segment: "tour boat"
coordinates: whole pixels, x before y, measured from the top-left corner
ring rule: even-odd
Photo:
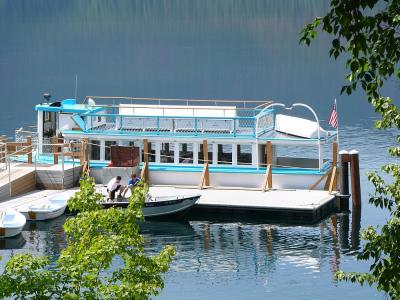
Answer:
[[[65,142],[89,140],[89,156],[92,174],[96,179],[101,180],[101,169],[108,166],[111,160],[111,146],[115,145],[135,147],[139,150],[137,159],[142,169],[147,162],[149,181],[155,185],[184,185],[199,186],[205,164],[207,163],[211,186],[227,186],[251,188],[262,188],[268,164],[274,176],[273,188],[288,189],[309,188],[331,168],[332,160],[324,154],[331,151],[330,147],[337,137],[336,131],[328,131],[321,128],[319,119],[313,109],[306,104],[296,103],[288,107],[284,104],[266,101],[207,100],[151,99],[90,96],[80,105],[73,99],[37,105],[37,134],[39,157],[46,152],[46,144],[51,144],[51,136],[62,136]],[[302,110],[303,114],[308,112],[310,119],[301,118],[293,114]],[[324,186],[326,180],[321,180],[316,188]],[[96,102],[109,100],[104,105]]]
[[[7,208],[7,209],[0,210],[0,238],[6,238],[15,236],[21,233],[21,232],[23,228],[26,223],[26,218],[19,212],[14,209]]]
[[[64,195],[60,194],[58,195],[52,196],[48,199],[41,203],[32,205],[20,210],[20,212],[24,215],[27,220],[37,221],[41,221],[48,220],[56,218],[60,216],[64,213],[66,209],[69,196]]]
[[[251,209],[262,209],[266,204],[259,201],[262,197],[275,200],[272,209],[280,209],[281,190],[328,190],[327,194],[320,197],[318,207],[326,213],[323,207],[331,203],[332,195],[336,188],[337,176],[337,130],[322,129],[322,123],[313,109],[308,104],[296,103],[289,105],[263,100],[208,100],[108,97],[88,96],[80,104],[74,99],[50,102],[50,96],[46,94],[46,102],[36,105],[37,119],[37,133],[29,138],[36,144],[33,160],[42,163],[57,163],[64,165],[77,162],[72,148],[82,151],[78,155],[81,164],[90,168],[90,175],[99,183],[106,185],[110,177],[106,180],[104,174],[115,176],[124,174],[123,181],[127,181],[131,172],[141,176],[157,193],[152,196],[179,196],[183,194],[199,194],[201,198],[194,207],[199,207],[203,204],[218,208],[230,203],[227,195],[238,189],[247,196],[232,200],[236,209],[244,209],[249,205],[247,200],[257,196],[258,202],[252,204]],[[29,140],[24,132],[16,133],[16,141]],[[319,217],[320,212],[316,213],[312,202],[308,204],[312,214]],[[285,204],[281,209],[292,209]]]

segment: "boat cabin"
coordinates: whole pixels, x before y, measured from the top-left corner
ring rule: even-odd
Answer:
[[[325,131],[320,125],[320,121],[312,108],[304,104],[298,103],[288,107],[283,104],[265,101],[162,99],[87,97],[83,104],[78,104],[74,98],[56,102],[36,105],[39,153],[45,152],[45,144],[51,144],[51,136],[62,136],[66,142],[87,139],[89,144],[89,158],[91,163],[107,165],[111,159],[111,145],[139,147],[139,162],[149,162],[150,170],[170,172],[201,172],[206,161],[215,172],[244,174],[248,173],[263,174],[268,164],[272,165],[274,173],[295,174],[308,174],[321,175],[329,169],[331,161],[328,157],[332,143],[336,138],[336,131]],[[301,118],[291,113],[301,111],[308,113],[309,118]],[[182,177],[181,182],[189,182]]]

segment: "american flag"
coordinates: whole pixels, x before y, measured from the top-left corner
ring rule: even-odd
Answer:
[[[335,128],[338,128],[338,119],[336,107],[336,102],[333,106],[333,107],[332,111],[330,115],[328,124]]]

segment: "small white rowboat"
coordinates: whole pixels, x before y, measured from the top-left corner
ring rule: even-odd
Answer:
[[[46,201],[40,204],[32,205],[20,211],[26,218],[28,220],[42,221],[56,218],[62,215],[65,211],[69,197],[67,197],[64,195],[57,195],[52,197],[51,197]]]
[[[184,214],[192,208],[199,199],[201,195],[187,195],[185,196],[173,196],[151,197],[147,198],[144,204],[143,211],[144,217],[149,218],[169,216],[176,215],[180,215]],[[129,199],[118,199],[116,200],[102,203],[104,208],[115,207],[126,208],[129,204]]]
[[[14,209],[3,209],[5,210],[0,210],[0,238],[5,238],[12,237],[17,235],[21,232],[23,228],[26,223],[26,219],[23,214],[22,214]]]

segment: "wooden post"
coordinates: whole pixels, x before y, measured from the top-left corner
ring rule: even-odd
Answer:
[[[27,136],[27,142],[29,146],[27,151],[29,151],[28,154],[28,164],[32,164],[33,163],[32,156],[33,147],[32,146],[32,138],[31,136]]]
[[[349,173],[348,166],[350,159],[348,152],[349,151],[343,150],[342,149],[339,153],[340,161],[340,194],[343,195],[349,195]]]
[[[267,167],[264,181],[262,189],[264,192],[272,188],[272,167],[269,163],[267,166]]]
[[[267,166],[268,164],[272,165],[272,145],[271,141],[268,141],[266,144],[266,162]]]
[[[332,168],[330,168],[323,176],[319,177],[317,181],[309,187],[309,190],[313,190],[314,189],[327,177],[331,174],[332,170]],[[327,179],[328,181],[328,177]]]
[[[354,150],[353,150],[349,152],[350,156],[351,179],[353,207],[357,208],[361,208],[361,190],[360,185],[359,164],[359,155],[358,151]]]
[[[328,188],[329,193],[332,193],[333,189],[335,188],[337,172],[337,168],[335,164],[332,169],[332,170],[329,186],[329,190]]]
[[[266,148],[266,152],[267,158],[266,156],[267,170],[267,184],[269,189],[272,188],[272,145],[271,141],[267,141]]]
[[[85,161],[88,162],[89,165],[89,141],[86,137],[86,139],[84,139],[84,147],[85,145],[84,149]]]
[[[54,162],[55,165],[58,164],[58,157],[59,159],[58,150],[59,152],[58,145],[58,137],[54,136],[52,139],[53,146],[53,150]]]
[[[210,182],[209,171],[208,163],[207,161],[204,165],[203,171],[201,176],[200,185],[199,184],[200,189],[202,189],[210,186]]]
[[[332,183],[332,187],[328,188],[331,190],[331,188],[335,190],[337,190],[337,175],[338,177],[337,171],[337,167],[338,149],[338,145],[336,141],[334,141],[332,147],[332,166],[335,167],[334,172],[333,174],[332,172],[333,179]]]
[[[149,149],[148,144],[148,140],[146,139],[143,140],[144,144],[144,163],[148,163],[149,159],[148,158]]]
[[[207,140],[203,140],[203,157],[204,163],[208,163],[209,162],[208,151],[208,145]]]
[[[79,153],[80,165],[83,165],[84,161],[83,150],[84,146],[83,148],[83,143],[81,142],[82,143],[78,143],[77,145],[79,149]]]
[[[148,182],[149,178],[148,163],[149,162],[144,162],[143,169],[141,171],[141,176],[142,180],[145,180],[143,181]]]

